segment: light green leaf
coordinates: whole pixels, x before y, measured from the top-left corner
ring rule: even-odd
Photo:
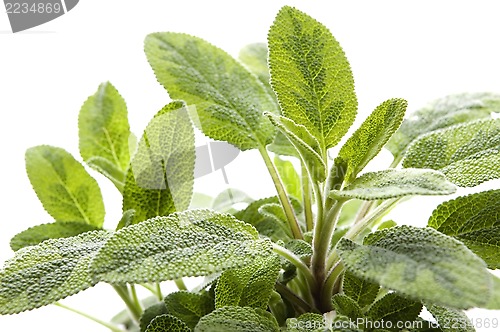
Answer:
[[[155,317],[147,327],[146,332],[163,332],[167,331],[172,332],[189,332],[193,331],[182,321],[174,316],[167,314],[166,314]]]
[[[302,160],[306,166],[311,177],[316,181],[323,182],[326,177],[326,164],[322,157],[323,153],[317,139],[311,135],[307,128],[294,122],[293,120],[282,116],[278,116],[267,112],[263,113],[271,120],[272,124],[276,126],[290,141],[298,152]]]
[[[168,312],[164,302],[160,302],[152,305],[145,309],[142,315],[141,315],[139,323],[141,332],[145,332],[146,331],[149,324],[158,316],[165,315],[163,314],[168,314]],[[130,318],[130,315],[127,310],[125,312],[127,313],[127,317]]]
[[[296,318],[291,318],[287,320],[287,327],[286,332],[307,332],[314,331],[320,328],[322,332],[325,327],[325,322],[323,316],[318,314],[312,313],[306,313]]]
[[[394,331],[399,331],[401,330],[396,328],[398,322],[414,322],[423,308],[422,304],[402,297],[395,293],[390,293],[379,300],[372,305],[367,313],[367,318],[374,322],[392,322],[393,328],[387,330]],[[387,328],[390,324],[386,324]]]
[[[278,131],[273,142],[267,146],[267,149],[272,152],[278,155],[286,156],[290,156],[300,158],[300,156],[296,149],[292,144],[288,138],[280,131]]]
[[[415,112],[411,113],[410,117],[404,120],[400,128],[388,142],[387,147],[398,161],[401,158],[412,141],[421,135],[458,124],[489,117],[492,112],[500,112],[500,95],[489,93],[466,93],[460,94],[450,95],[434,101],[427,106]]]
[[[288,160],[281,159],[278,155],[274,159],[274,163],[277,169],[281,179],[285,186],[286,191],[289,195],[294,197],[295,199],[302,200],[302,185],[300,176],[297,172],[292,162]]]
[[[471,322],[463,311],[458,310],[434,305],[430,305],[426,307],[436,320],[438,323],[442,331],[447,332],[474,332],[476,331],[474,327]]]
[[[219,309],[201,318],[197,326],[195,327],[194,332],[278,332],[279,328],[275,318],[272,314],[264,310],[247,307],[242,307],[228,306]]]
[[[346,295],[358,303],[361,308],[362,308],[372,303],[375,299],[379,291],[380,287],[378,284],[367,281],[356,277],[352,272],[346,271],[343,278],[342,288],[345,295]]]
[[[268,256],[271,251],[271,243],[267,240],[260,240],[257,231],[250,225],[238,220],[231,215],[218,213],[208,210],[192,210],[173,214],[166,217],[158,217],[118,230],[99,252],[92,265],[95,280],[113,283],[132,283],[155,282],[175,279],[188,276],[203,276],[230,269],[252,264],[257,257]]]
[[[207,194],[202,193],[198,192],[194,192],[193,195],[189,209],[191,209],[210,208],[212,205],[213,197]]]
[[[341,148],[338,157],[345,161],[347,165],[347,171],[345,175],[345,181],[351,182],[355,179],[357,175],[368,163],[372,159],[376,156],[394,133],[399,127],[403,119],[407,105],[406,101],[402,99],[389,99],[378,106]]]
[[[494,275],[490,275],[493,281],[492,288],[492,295],[489,301],[485,307],[485,308],[495,310],[500,310],[500,278]]]
[[[257,76],[267,90],[270,96],[275,96],[274,90],[271,88],[270,81],[270,74],[268,66],[268,49],[266,43],[255,43],[247,45],[241,49],[239,55],[239,59],[251,72]]]
[[[444,129],[422,136],[410,145],[403,163],[403,167],[429,168],[440,170],[454,183],[463,187],[472,187],[489,180],[500,178],[500,119],[493,120],[482,120],[459,125]]]
[[[500,190],[492,190],[474,194],[448,201],[438,206],[433,212],[429,220],[428,225],[447,235],[455,237],[462,242],[487,263],[490,269],[495,269],[500,268]]]
[[[98,250],[109,238],[112,233],[105,231],[94,231],[84,233],[74,237],[47,240],[38,245],[28,247],[18,250],[13,258],[7,261],[0,273],[0,314],[13,314],[47,305],[91,287],[95,284],[89,273],[89,265]]]
[[[186,108],[182,102],[175,101],[170,103],[157,113],[148,125],[139,143],[137,152],[133,158],[127,174],[123,197],[123,211],[131,209],[135,210],[134,224],[156,216],[164,216],[176,211],[181,211],[187,209],[191,200],[194,181],[195,150],[194,133]]]
[[[485,263],[460,242],[431,228],[419,228],[408,226],[399,226],[375,232],[366,237],[364,246],[357,244],[346,239],[342,239],[337,246],[341,258],[348,270],[359,278],[377,283],[384,287],[397,291],[403,295],[416,300],[423,300],[433,304],[441,305],[461,309],[465,309],[473,307],[484,307],[492,295],[492,278],[486,267]]]
[[[251,203],[253,200],[249,195],[242,191],[237,189],[232,188],[228,188],[217,195],[212,201],[211,208],[219,212],[228,213],[234,213],[237,211],[234,207],[235,204],[242,203]]]
[[[165,299],[165,303],[168,313],[182,320],[189,328],[194,329],[200,318],[208,314],[214,310],[214,300],[207,295],[192,293],[185,291],[180,291],[169,294]]]
[[[337,227],[342,226],[347,226],[351,224],[355,219],[361,206],[364,202],[362,200],[352,199],[345,203],[342,207],[342,208],[341,212],[337,221]]]
[[[127,116],[127,108],[124,100],[112,84],[107,82],[100,85],[96,93],[87,99],[80,110],[78,123],[79,131],[79,145],[80,153],[84,161],[110,179],[115,183],[119,190],[122,190],[125,180],[125,175],[130,161],[129,146],[130,129]]]
[[[271,69],[271,84],[276,93],[284,115],[296,123],[305,127],[319,141],[322,151],[336,145],[352,124],[356,115],[357,103],[354,87],[354,83],[350,66],[341,47],[326,27],[309,16],[292,7],[285,6],[279,12],[268,34],[269,56],[269,65]]]
[[[27,150],[25,156],[27,173],[34,190],[45,209],[56,221],[65,221],[84,222],[99,227],[103,226],[105,212],[101,192],[97,183],[86,171],[82,165],[63,149],[45,145],[40,145]]]
[[[412,195],[446,195],[454,193],[456,190],[455,186],[450,182],[446,178],[443,174],[437,171],[422,169],[405,169],[401,170],[391,169],[382,171],[366,173],[355,180],[349,185],[342,190],[334,190],[330,191],[330,197],[337,198],[355,198],[363,200],[374,200],[394,198]]]
[[[342,294],[335,294],[332,299],[333,305],[337,314],[343,315],[350,318],[352,321],[356,321],[359,318],[363,318],[364,316],[360,307],[354,300],[347,296]]]
[[[119,222],[116,228],[116,230],[118,230],[122,228],[127,227],[133,224],[134,224],[135,210],[131,209],[123,212],[122,217]]]
[[[97,230],[98,228],[89,224],[81,222],[55,222],[57,223],[42,224],[27,229],[19,233],[12,238],[10,242],[10,246],[13,252],[25,247],[36,245],[48,239],[65,238],[75,236],[85,232]]]
[[[273,96],[269,95],[263,84],[241,64],[222,50],[199,38],[184,34],[166,32],[168,33],[154,33],[147,36],[145,42],[145,51],[149,62],[158,80],[167,90],[171,98],[183,100],[190,105],[196,105],[196,115],[200,122],[194,121],[206,135],[216,140],[227,141],[242,150],[257,148],[271,142],[276,131],[266,118],[262,116],[262,112],[267,111],[278,113],[278,108]]]

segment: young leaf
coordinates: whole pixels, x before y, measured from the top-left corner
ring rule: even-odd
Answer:
[[[163,332],[167,331],[172,332],[190,332],[193,330],[187,326],[183,321],[169,314],[164,314],[154,318],[148,326],[145,332]]]
[[[254,43],[248,45],[241,49],[239,55],[239,59],[251,72],[257,76],[267,90],[270,96],[275,96],[274,90],[271,88],[270,81],[270,74],[268,66],[268,49],[266,43]]]
[[[269,56],[269,63],[271,70],[271,84],[278,98],[284,116],[305,127],[319,142],[322,150],[335,146],[346,132],[353,122],[356,114],[357,104],[352,73],[348,62],[339,44],[326,27],[309,16],[292,7],[285,6],[279,12],[268,34]]]
[[[375,299],[379,291],[380,287],[378,284],[367,281],[359,278],[350,272],[346,271],[343,278],[342,288],[345,295],[346,295],[358,303],[361,308],[362,308],[372,303]]]
[[[194,131],[188,116],[187,110],[182,102],[175,101],[170,103],[157,113],[147,126],[138,146],[138,150],[134,156],[127,174],[123,197],[123,211],[131,209],[135,210],[134,224],[156,216],[164,216],[176,211],[181,211],[187,209],[191,199],[194,181],[195,152]]]
[[[273,142],[267,146],[267,149],[272,152],[278,155],[286,156],[290,156],[300,158],[300,154],[298,153],[296,149],[287,137],[287,136],[280,131],[278,131]]]
[[[262,83],[242,65],[222,50],[199,38],[185,34],[169,33],[154,33],[147,36],[145,40],[145,51],[149,62],[158,80],[167,90],[171,98],[183,100],[190,105],[196,105],[196,114],[199,119],[200,129],[208,136],[216,140],[227,141],[242,150],[257,148],[271,142],[276,130],[262,114],[263,110],[278,113],[278,108],[273,97],[269,95]]]
[[[149,324],[158,316],[165,315],[163,314],[168,314],[168,312],[164,302],[160,302],[150,306],[144,310],[143,314],[141,315],[139,323],[140,327],[140,332],[144,332],[146,331]],[[128,317],[131,317],[130,316],[126,310],[125,313],[126,312]]]
[[[214,302],[212,298],[207,295],[192,293],[184,291],[180,291],[169,294],[165,299],[165,303],[168,313],[182,320],[189,328],[194,329],[200,318],[208,314],[214,310]]]
[[[10,242],[10,246],[13,252],[25,247],[36,245],[48,239],[65,238],[75,236],[89,231],[98,230],[98,228],[89,224],[81,222],[55,222],[57,223],[42,224],[27,229],[19,233],[12,238]]]
[[[286,188],[286,192],[291,196],[298,200],[302,200],[302,186],[301,179],[294,166],[292,162],[281,158],[277,155],[274,159],[274,163],[283,182]]]
[[[426,307],[430,313],[431,313],[438,323],[442,331],[447,332],[474,332],[476,331],[470,320],[468,318],[463,311],[458,310],[434,305],[430,305]]]
[[[341,148],[338,157],[347,162],[347,172],[345,175],[345,180],[350,183],[355,179],[357,175],[368,163],[372,159],[378,154],[393,134],[399,127],[403,119],[407,105],[406,101],[402,99],[389,99],[378,106]]]
[[[125,180],[125,176],[130,160],[129,145],[130,129],[127,116],[127,110],[125,102],[114,86],[111,83],[107,82],[100,85],[96,93],[87,99],[80,110],[78,123],[79,131],[79,145],[80,153],[84,161],[110,179],[122,191]]]
[[[337,314],[342,315],[349,317],[353,322],[360,318],[363,318],[364,316],[360,307],[354,300],[347,296],[342,294],[335,294],[332,299],[333,305]]]
[[[98,250],[110,237],[112,233],[105,231],[92,231],[74,237],[55,239],[50,239],[38,245],[28,247],[18,250],[13,258],[7,261],[0,273],[0,314],[13,314],[47,305],[91,287],[95,284],[89,273],[89,265]]]
[[[438,206],[433,212],[429,220],[428,225],[447,235],[455,237],[467,246],[487,263],[490,269],[495,269],[500,268],[500,256],[498,255],[500,248],[500,190],[491,190],[474,194],[448,201]]]
[[[192,210],[173,214],[166,217],[158,217],[121,229],[113,235],[91,263],[95,281],[105,281],[111,283],[132,283],[155,282],[175,279],[187,276],[203,276],[253,263],[257,257],[268,256],[271,251],[271,244],[265,240],[260,240],[257,231],[250,225],[238,220],[230,215],[207,210]]]
[[[278,332],[279,328],[275,318],[272,314],[264,310],[247,307],[226,306],[215,311],[201,318],[197,326],[195,327],[194,332]]]
[[[34,190],[48,213],[57,221],[69,221],[84,222],[100,228],[104,221],[104,207],[100,189],[97,183],[87,172],[82,165],[63,149],[45,145],[29,148],[25,155],[27,173]]]
[[[348,270],[358,277],[379,284],[384,287],[397,291],[405,296],[417,300],[423,300],[433,304],[441,305],[461,309],[465,309],[473,307],[484,307],[492,295],[492,278],[486,267],[485,263],[460,242],[431,228],[419,228],[407,226],[399,226],[375,232],[366,237],[364,245],[360,245],[343,238],[337,246],[340,256]]]
[[[402,297],[395,293],[390,293],[379,300],[372,305],[367,313],[367,318],[374,322],[392,322],[393,329],[387,329],[394,331],[399,331],[401,330],[396,328],[398,322],[414,322],[422,310],[422,304]],[[390,324],[386,324],[387,327]]]
[[[355,198],[363,200],[374,200],[394,198],[412,195],[446,195],[454,193],[456,189],[453,183],[449,182],[443,174],[437,171],[422,169],[405,169],[401,170],[389,169],[388,170],[366,173],[355,180],[349,185],[342,190],[334,190],[330,191],[330,197],[337,198]]]
[[[236,212],[234,205],[240,203],[250,203],[254,200],[244,192],[240,190],[232,188],[227,188],[229,189],[223,191],[216,196],[212,201],[211,208],[219,212],[228,213],[232,213]]]
[[[430,168],[442,171],[452,182],[463,187],[472,187],[489,180],[500,178],[500,119],[493,120],[482,120],[459,125],[444,129],[422,136],[409,147],[403,163],[403,167]]]

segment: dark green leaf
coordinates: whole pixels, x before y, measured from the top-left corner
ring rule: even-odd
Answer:
[[[245,307],[238,307],[228,306],[219,309],[201,318],[194,330],[196,332],[278,332],[279,328],[275,318],[272,314],[264,310]]]
[[[146,332],[189,332],[193,331],[182,321],[174,316],[166,314],[155,317],[147,327]]]
[[[442,331],[447,332],[474,332],[476,331],[474,327],[471,322],[463,311],[458,310],[434,305],[430,305],[426,307],[436,320],[438,323]]]
[[[323,316],[318,314],[312,313],[306,313],[296,318],[291,318],[287,320],[287,327],[286,332],[306,332],[315,331],[319,329],[323,330],[325,328],[325,324]]]
[[[374,322],[386,322],[387,330],[394,331],[400,331],[400,329],[396,327],[398,323],[411,322],[415,321],[422,309],[422,304],[402,297],[394,293],[390,293],[379,300],[372,305],[367,313],[367,317]],[[387,322],[391,322],[393,327],[394,328],[389,328]]]
[[[139,325],[140,323],[140,330],[141,332],[145,332],[146,331],[149,324],[158,316],[168,314],[168,312],[164,302],[160,302],[153,305],[145,309],[143,313],[140,318]]]
[[[372,303],[375,299],[378,293],[380,288],[378,284],[367,281],[356,277],[352,272],[346,271],[344,275],[343,280],[342,287],[344,294],[351,298],[358,303],[361,308],[362,308]]]
[[[352,321],[356,321],[359,318],[363,318],[364,316],[359,305],[351,298],[345,295],[341,294],[336,294],[332,299],[333,305],[337,314],[343,315],[349,317]]]
[[[196,326],[200,318],[208,314],[214,310],[214,302],[212,298],[207,295],[192,293],[184,291],[179,291],[168,295],[165,299],[165,303],[168,313],[182,320],[186,325],[192,329]]]

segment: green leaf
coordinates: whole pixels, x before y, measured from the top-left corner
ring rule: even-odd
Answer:
[[[239,60],[254,74],[255,74],[262,83],[268,92],[269,96],[275,96],[274,90],[271,88],[270,81],[270,74],[268,66],[268,49],[266,43],[253,43],[246,46],[240,50],[239,56]]]
[[[349,185],[342,190],[334,190],[330,191],[330,197],[337,198],[346,198],[348,199],[355,198],[363,200],[376,200],[394,198],[412,195],[446,195],[454,193],[456,189],[454,185],[446,179],[442,173],[436,171],[424,169],[405,169],[401,170],[391,169],[382,171],[366,173],[355,180]]]
[[[500,190],[491,190],[474,194],[448,201],[438,206],[433,212],[429,220],[428,225],[447,235],[455,237],[462,242],[487,263],[490,269],[496,269],[500,268],[500,257],[498,253],[500,252]]]
[[[156,216],[164,216],[176,211],[181,211],[188,208],[191,200],[194,182],[195,151],[194,132],[186,108],[182,102],[175,101],[170,103],[157,113],[147,126],[138,146],[138,150],[134,156],[127,174],[123,196],[123,211],[131,209],[135,210],[134,224]]]
[[[216,140],[227,141],[242,150],[257,148],[270,143],[274,137],[275,131],[273,127],[266,118],[262,116],[262,111],[279,112],[274,97],[269,95],[263,84],[241,64],[222,50],[199,38],[184,34],[166,32],[168,33],[154,33],[147,36],[145,42],[145,51],[149,62],[158,80],[167,90],[171,98],[183,100],[188,104],[196,106],[196,115],[199,120],[200,129],[208,136]]]
[[[87,99],[80,110],[78,123],[79,131],[79,145],[80,153],[84,161],[110,179],[115,183],[119,190],[122,190],[125,180],[125,176],[130,160],[129,144],[130,130],[127,115],[127,108],[124,100],[112,84],[107,82],[100,85],[96,93]]]
[[[379,285],[357,277],[353,273],[346,271],[343,278],[342,288],[345,295],[346,295],[358,303],[361,308],[362,308],[372,303],[375,299],[379,291],[380,287]]]
[[[97,230],[98,228],[92,225],[80,222],[61,222],[57,223],[42,224],[27,229],[19,233],[12,238],[10,242],[10,246],[14,252],[25,247],[36,245],[48,239],[65,238],[75,236],[90,231]]]
[[[165,302],[168,313],[182,320],[189,328],[194,329],[200,318],[208,314],[214,310],[214,300],[207,295],[192,293],[185,291],[180,291],[169,294],[165,299]]]
[[[300,156],[296,149],[287,137],[287,136],[280,131],[278,131],[273,142],[267,146],[267,149],[272,152],[278,155],[286,156],[290,156],[300,158]]]
[[[374,322],[384,322],[387,330],[394,331],[400,331],[401,329],[396,328],[398,322],[414,322],[422,310],[422,304],[402,297],[395,293],[390,293],[379,300],[372,305],[367,313],[367,318]],[[391,330],[386,322],[391,322],[393,327]]]
[[[281,159],[278,155],[274,159],[274,163],[277,169],[281,179],[285,186],[286,192],[291,196],[298,200],[302,200],[302,185],[300,176],[297,172],[292,162],[288,160]]]
[[[278,116],[271,113],[265,112],[264,114],[269,117],[273,125],[275,125],[290,141],[298,152],[302,160],[306,166],[311,177],[316,181],[323,182],[326,178],[326,164],[322,157],[323,153],[318,141],[309,131],[305,126],[297,124],[291,119],[282,116]]]
[[[235,204],[242,203],[250,203],[254,200],[244,192],[240,190],[232,188],[228,188],[217,195],[212,201],[211,208],[219,212],[228,213],[234,213],[237,211],[234,207]]]
[[[118,230],[122,228],[127,227],[133,224],[134,224],[135,210],[131,209],[123,212],[122,217],[119,222],[116,228],[116,230]]]
[[[400,128],[388,142],[387,147],[398,161],[405,152],[408,146],[419,136],[440,129],[467,122],[489,117],[491,113],[500,111],[500,95],[489,93],[466,93],[460,94],[450,95],[434,101],[427,106],[415,112],[411,113],[410,117],[404,120]]]
[[[337,314],[340,314],[349,317],[352,321],[356,321],[359,318],[363,318],[364,316],[360,307],[354,300],[347,296],[342,294],[335,294],[332,299],[333,305]]]
[[[431,228],[419,228],[408,226],[399,226],[375,232],[366,237],[364,246],[343,238],[336,247],[341,258],[348,270],[359,278],[377,283],[384,287],[397,291],[403,295],[416,300],[423,300],[433,304],[441,305],[461,309],[465,309],[473,307],[484,307],[492,295],[492,278],[486,267],[485,263],[460,242]]]
[[[434,305],[430,305],[426,307],[436,320],[438,323],[442,331],[447,332],[474,332],[476,331],[470,320],[468,318],[463,311],[458,310]]]
[[[345,175],[345,180],[350,183],[355,179],[357,175],[368,163],[372,159],[376,156],[394,133],[399,127],[403,119],[407,105],[406,101],[402,99],[389,99],[378,106],[341,148],[338,157],[345,161],[347,165],[347,171]]]
[[[319,141],[322,151],[336,145],[352,124],[356,115],[357,103],[354,87],[354,83],[350,66],[341,47],[326,27],[309,16],[292,7],[285,6],[279,12],[268,34],[269,56],[269,65],[271,69],[271,84],[278,98],[284,116],[305,127]]]
[[[278,278],[281,266],[279,257],[273,254],[265,258],[257,259],[254,264],[241,268],[225,271],[218,280],[215,290],[216,297],[215,302],[216,309],[226,306],[238,306],[265,309],[267,308],[271,294],[274,290],[274,286]]]
[[[403,163],[403,167],[429,168],[442,171],[452,182],[462,187],[472,187],[489,180],[500,178],[500,119],[493,120],[482,120],[459,125],[444,129],[422,136],[409,147]]]
[[[7,261],[0,273],[0,314],[13,314],[47,305],[91,287],[95,284],[89,272],[89,265],[98,250],[110,237],[112,233],[105,231],[94,231],[84,233],[74,237],[47,240],[38,245],[28,247],[18,250],[13,258]]]
[[[139,324],[140,326],[140,330],[141,332],[145,332],[146,331],[149,324],[158,316],[168,314],[168,312],[164,302],[160,302],[150,306],[150,307],[146,308],[140,318]],[[130,317],[130,314],[126,316]]]
[[[198,192],[194,192],[193,195],[189,209],[191,209],[210,208],[212,205],[213,197],[209,195],[202,193]]]
[[[27,150],[25,156],[27,173],[32,186],[47,212],[57,221],[65,221],[84,222],[100,228],[104,221],[104,207],[100,189],[97,183],[86,171],[82,165],[63,149],[45,145],[40,145]]]
[[[500,310],[500,278],[494,275],[490,275],[493,281],[492,288],[492,295],[489,301],[485,307],[485,308],[495,310]]]
[[[167,331],[172,332],[189,332],[193,331],[182,321],[174,316],[167,314],[157,316],[157,317],[151,321],[146,330],[146,332],[163,332]]]
[[[228,306],[219,309],[201,318],[197,326],[195,327],[194,332],[278,332],[279,328],[275,318],[272,314],[264,310],[245,307]]]
[[[286,332],[308,332],[318,330],[320,328],[322,332],[325,325],[324,317],[321,315],[313,313],[306,313],[296,318],[291,318],[287,320],[287,327]]]
[[[267,240],[260,240],[257,231],[250,225],[238,220],[230,215],[207,210],[192,210],[173,214],[166,217],[158,217],[121,229],[112,236],[93,261],[92,266],[95,280],[113,283],[133,283],[156,282],[175,279],[188,276],[203,276],[253,263],[256,258],[269,255],[271,251],[271,243]]]

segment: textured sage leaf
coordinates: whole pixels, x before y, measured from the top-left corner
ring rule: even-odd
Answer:
[[[492,295],[492,278],[486,267],[485,263],[460,242],[431,228],[419,228],[408,226],[399,226],[375,232],[366,237],[364,246],[343,238],[337,246],[341,258],[348,270],[358,277],[379,284],[384,287],[397,291],[403,295],[415,300],[421,300],[434,304],[463,309],[474,307],[484,307]]]
[[[494,275],[490,275],[493,281],[492,289],[493,289],[491,298],[489,300],[485,308],[495,310],[500,310],[500,278]]]
[[[211,209],[215,210],[219,212],[229,213],[233,213],[237,211],[234,205],[241,203],[251,203],[253,200],[249,195],[242,191],[237,189],[232,188],[228,188],[217,195],[213,200],[211,204]]]
[[[268,65],[268,49],[266,43],[253,43],[246,46],[240,50],[239,55],[239,60],[254,74],[255,74],[262,83],[268,92],[269,96],[275,96],[275,93],[270,84],[270,73]]]
[[[266,112],[264,113],[271,121],[290,141],[297,151],[307,168],[309,173],[315,181],[323,182],[326,177],[326,165],[323,159],[323,153],[319,142],[309,131],[305,126],[297,124],[291,119],[282,116],[278,116],[271,113]]]
[[[145,309],[140,318],[139,324],[140,326],[140,330],[141,332],[145,332],[146,331],[149,324],[158,316],[168,314],[168,312],[164,302],[160,302],[155,304],[154,304]],[[128,317],[131,317],[130,316],[126,310],[125,313],[126,312]]]
[[[256,258],[269,255],[271,251],[269,240],[260,240],[257,231],[250,225],[238,220],[231,215],[218,213],[208,210],[191,210],[172,214],[167,217],[158,217],[121,229],[112,236],[93,261],[92,268],[96,281],[105,281],[111,283],[133,283],[156,282],[175,279],[187,276],[203,276],[253,263]]]
[[[444,129],[422,136],[410,145],[403,162],[403,167],[430,168],[442,171],[451,181],[462,187],[472,187],[489,180],[500,178],[500,119],[493,120],[482,120],[459,125]]]
[[[171,98],[183,100],[190,105],[195,105],[197,118],[204,134],[214,139],[226,141],[243,150],[264,146],[274,139],[275,130],[266,118],[262,116],[262,112],[267,111],[278,113],[278,108],[274,98],[270,95],[262,83],[241,64],[222,50],[199,38],[185,34],[169,33],[154,33],[147,36],[145,42],[145,51],[149,62],[158,80],[167,90]]]
[[[47,240],[40,244],[18,250],[13,258],[7,261],[0,273],[0,314],[13,314],[47,305],[91,287],[95,284],[89,272],[89,265],[98,250],[109,238],[112,233],[105,231],[91,231],[73,237]]]
[[[396,328],[398,322],[412,322],[416,320],[423,307],[421,303],[408,299],[402,297],[395,293],[390,293],[379,300],[372,305],[367,313],[367,318],[374,322],[391,322],[393,327],[392,329],[389,328],[389,324],[386,324],[388,330],[393,331],[399,331],[401,330]]]
[[[282,109],[283,115],[291,119],[296,123],[305,127],[319,142],[322,149],[327,149],[336,145],[352,124],[356,115],[357,101],[354,89],[354,83],[350,66],[341,47],[326,27],[309,16],[294,8],[285,5],[279,12],[268,34],[269,58],[269,65],[271,69],[271,85],[275,91]]]
[[[75,236],[90,231],[97,230],[98,228],[89,224],[81,222],[55,222],[57,223],[42,224],[27,229],[19,233],[12,238],[10,242],[10,246],[13,252],[25,247],[36,245],[48,239],[65,238]]]
[[[164,314],[154,318],[148,326],[145,332],[163,332],[167,331],[172,332],[190,332],[193,330],[187,326],[183,321],[169,314]]]
[[[500,112],[500,95],[489,93],[467,93],[461,94],[450,95],[432,102],[428,105],[421,109],[412,113],[411,116],[404,120],[400,128],[389,141],[386,147],[392,152],[395,158],[399,160],[405,152],[410,143],[419,136],[440,129],[467,122],[489,117],[492,112]]]
[[[433,212],[429,220],[428,225],[447,235],[455,237],[462,242],[487,263],[490,269],[500,269],[500,190],[491,190],[453,199],[441,204]]]
[[[282,181],[285,186],[286,191],[289,195],[294,197],[295,199],[302,200],[302,182],[300,177],[291,161],[282,159],[278,155],[274,159],[274,163]]]
[[[476,331],[473,325],[469,319],[463,311],[434,305],[430,305],[426,307],[436,320],[440,327],[442,331],[447,332],[474,332]]]
[[[221,308],[225,306],[239,306],[266,309],[267,307],[281,268],[279,256],[273,254],[265,258],[258,259],[252,264],[241,268],[233,269],[223,272],[218,281],[215,290],[215,304],[216,308]]]
[[[362,308],[372,303],[375,299],[379,291],[380,287],[378,284],[367,281],[359,278],[350,272],[346,271],[343,278],[342,289],[345,295],[349,297],[359,304],[360,307]]]
[[[180,291],[169,294],[165,299],[166,308],[168,313],[180,319],[191,329],[195,327],[200,318],[208,314],[214,310],[214,302],[212,298],[207,295],[192,293],[185,291]]]
[[[79,145],[80,153],[84,161],[107,177],[111,179],[121,191],[125,181],[125,176],[130,160],[129,144],[130,130],[127,114],[127,108],[124,100],[114,86],[111,83],[107,82],[100,85],[96,93],[87,99],[80,110],[78,123],[79,131]]]
[[[456,189],[453,183],[449,182],[443,174],[437,171],[422,169],[404,169],[400,170],[392,169],[388,170],[366,173],[362,175],[342,190],[331,190],[330,196],[336,198],[355,198],[363,200],[374,200],[394,198],[412,195],[446,195],[454,193]]]
[[[360,307],[353,299],[345,295],[341,294],[335,294],[332,299],[333,305],[337,314],[343,315],[350,318],[353,322],[360,318],[363,318],[364,316]]]
[[[45,145],[40,145],[27,150],[25,156],[27,173],[32,186],[47,212],[57,221],[69,221],[84,222],[99,227],[103,226],[105,212],[101,192],[97,183],[87,172],[82,165],[63,149]]]
[[[156,216],[164,216],[176,211],[181,211],[188,208],[191,200],[194,182],[195,151],[194,132],[186,108],[182,102],[175,101],[170,103],[157,113],[147,126],[142,137],[139,142],[137,151],[133,158],[129,169],[127,173],[125,186],[123,194],[123,211],[131,209],[135,210],[134,224]]]
[[[201,318],[197,326],[195,327],[194,332],[278,332],[279,328],[275,318],[272,314],[261,309],[257,309],[246,307],[226,306],[215,311]]]

